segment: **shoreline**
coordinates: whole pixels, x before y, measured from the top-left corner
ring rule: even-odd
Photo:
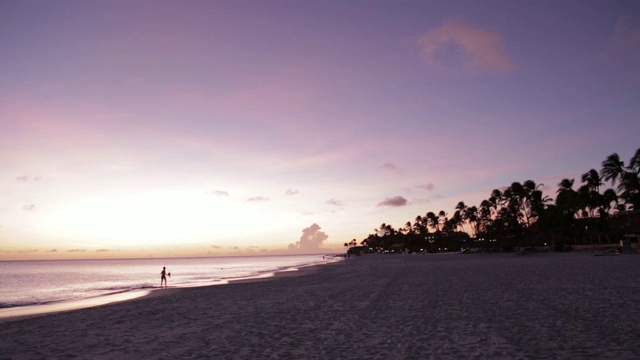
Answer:
[[[81,299],[58,301],[44,304],[20,306],[5,308],[0,309],[0,324],[35,317],[45,316],[56,313],[72,311],[101,306],[125,302],[141,300],[145,298],[164,296],[176,291],[189,288],[221,286],[235,283],[261,281],[290,276],[300,276],[312,270],[311,268],[336,263],[341,261],[334,261],[320,264],[308,265],[295,268],[263,273],[262,274],[234,279],[220,280],[204,285],[193,286],[156,288],[135,290]]]
[[[549,358],[560,359],[583,358],[640,358],[637,320],[640,316],[640,284],[635,279],[640,271],[640,258],[634,256],[598,257],[588,254],[541,254],[524,257],[509,254],[442,256],[379,255],[373,254],[254,281],[232,282],[226,285],[179,289],[160,296],[150,296],[134,300],[0,324],[0,353],[9,358],[57,358],[66,357],[134,359],[142,358],[325,359],[366,359]]]

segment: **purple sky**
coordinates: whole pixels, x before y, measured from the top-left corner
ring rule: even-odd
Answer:
[[[353,238],[361,240],[384,221],[397,227],[429,211],[452,211],[458,200],[475,206],[493,190],[527,178],[546,185],[551,196],[561,178],[577,178],[616,151],[626,162],[640,144],[640,2],[631,1],[26,1],[0,2],[0,165],[0,259],[77,256],[147,256],[261,253],[298,247],[313,240],[324,249],[335,249]],[[311,228],[319,235],[306,237]]]

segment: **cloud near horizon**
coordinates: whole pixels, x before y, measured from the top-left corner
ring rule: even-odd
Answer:
[[[322,228],[314,222],[312,225],[302,230],[302,234],[299,241],[293,243],[288,246],[288,250],[295,252],[312,252],[320,250],[322,243],[330,237],[323,232],[319,230]]]
[[[271,200],[268,198],[259,196],[257,197],[252,197],[248,199],[247,198],[247,202],[259,202]]]
[[[451,60],[462,63],[463,70],[471,73],[492,72],[508,73],[514,71],[515,64],[505,51],[501,35],[493,31],[473,26],[460,19],[448,19],[440,26],[428,31],[420,37],[419,42],[423,59],[427,65],[446,64]],[[456,52],[455,59],[443,59],[444,56],[449,56],[445,53],[447,46],[452,45],[459,47],[460,52]]]
[[[398,207],[407,205],[407,201],[404,197],[400,196],[396,196],[391,198],[387,198],[381,202],[376,205],[379,207],[387,206],[394,207]]]
[[[285,193],[286,197],[287,196],[295,195],[299,193],[299,190],[295,189],[290,189],[292,188],[288,189]]]

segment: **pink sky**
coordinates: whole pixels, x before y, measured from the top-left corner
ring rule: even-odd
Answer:
[[[551,196],[561,178],[577,178],[615,151],[626,161],[639,145],[640,128],[640,10],[635,1],[547,1],[531,3],[504,1],[484,2],[396,1],[141,1],[133,3],[106,1],[4,1],[0,7],[0,43],[3,55],[0,88],[0,259],[287,253],[303,238],[317,239],[318,251],[341,251],[343,242],[363,239],[384,221],[398,227],[429,211],[453,211],[458,201],[477,206],[493,189],[529,179],[547,185]],[[307,236],[311,228],[328,236]]]

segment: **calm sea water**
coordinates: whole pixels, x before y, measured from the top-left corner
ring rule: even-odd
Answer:
[[[219,284],[235,279],[264,276],[275,272],[295,270],[301,267],[320,264],[337,260],[321,255],[230,257],[206,258],[135,259],[87,260],[23,261],[8,261],[0,262],[0,308],[45,304],[62,301],[83,299],[139,290],[158,288],[160,284],[160,273],[164,265],[171,274],[168,278],[168,287],[188,287]]]

